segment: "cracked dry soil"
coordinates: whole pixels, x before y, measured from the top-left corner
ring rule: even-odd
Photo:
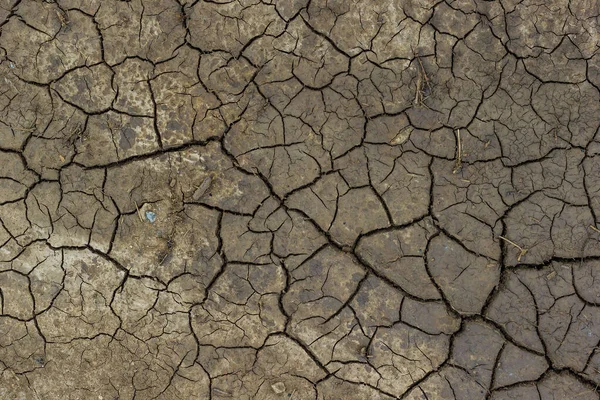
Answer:
[[[0,399],[120,399],[515,400],[599,399],[600,377],[600,3],[595,0],[352,0],[195,0],[1,0],[0,17]]]

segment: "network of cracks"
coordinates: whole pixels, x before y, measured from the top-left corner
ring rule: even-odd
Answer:
[[[0,5],[0,399],[125,399],[510,400],[600,399],[600,120],[600,3],[595,0],[195,0],[4,0]]]

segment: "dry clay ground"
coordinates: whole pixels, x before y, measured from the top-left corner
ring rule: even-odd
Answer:
[[[356,400],[599,399],[600,375],[600,3],[595,0],[444,0],[277,0],[130,0],[0,1],[0,399],[223,399]]]

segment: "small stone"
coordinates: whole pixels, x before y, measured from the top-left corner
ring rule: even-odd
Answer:
[[[409,138],[411,133],[413,129],[409,127],[408,127],[401,129],[395,137],[391,140],[390,144],[393,145],[399,145],[405,142]]]
[[[276,394],[280,394],[285,392],[285,384],[282,382],[278,382],[271,385],[271,386],[273,390]]]
[[[146,218],[149,222],[154,223],[156,219],[156,213],[155,213],[151,211],[146,211],[145,214]]]

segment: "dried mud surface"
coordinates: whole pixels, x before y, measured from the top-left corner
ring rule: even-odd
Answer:
[[[420,400],[599,399],[600,377],[600,3],[594,0],[447,0],[130,0],[1,0],[0,11],[0,399],[161,399]]]

